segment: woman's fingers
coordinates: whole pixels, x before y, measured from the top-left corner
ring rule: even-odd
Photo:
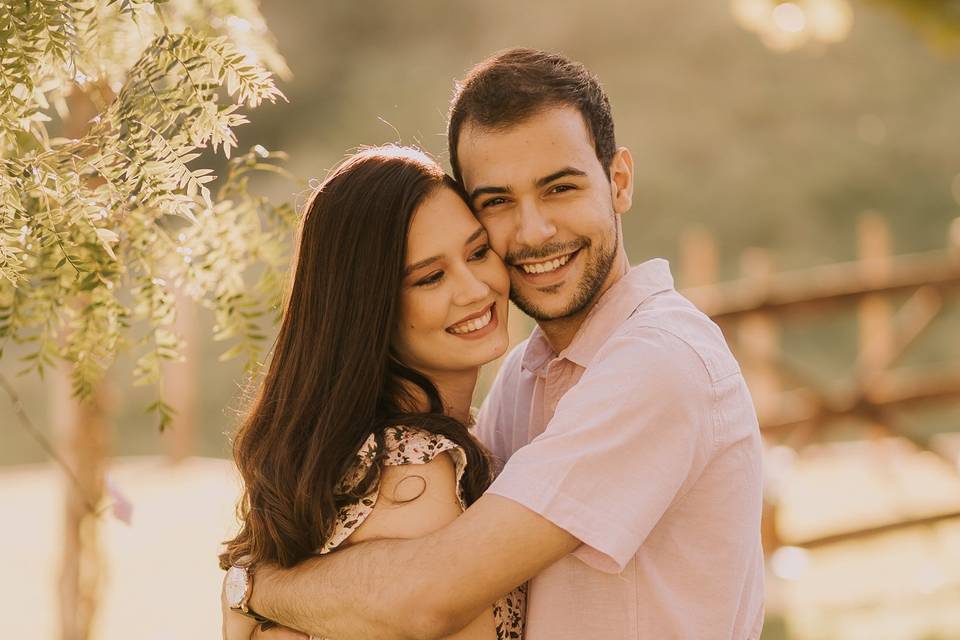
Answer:
[[[309,640],[310,636],[297,630],[282,626],[274,626],[264,631],[259,624],[254,632],[250,637],[250,640]]]

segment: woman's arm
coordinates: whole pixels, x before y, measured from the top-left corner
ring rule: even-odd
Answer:
[[[341,546],[379,539],[409,539],[422,537],[441,529],[459,516],[463,512],[456,491],[456,474],[453,462],[449,454],[443,453],[427,463],[387,466],[383,468],[378,500],[373,510],[362,524]],[[493,640],[496,636],[492,609],[488,608],[468,625],[448,638],[459,640]]]

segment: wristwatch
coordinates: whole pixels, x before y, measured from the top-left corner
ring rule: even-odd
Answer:
[[[243,565],[233,565],[228,570],[226,575],[225,592],[227,603],[230,609],[255,619],[259,623],[265,623],[270,621],[252,610],[248,604],[252,593],[253,581],[253,571],[251,567]]]

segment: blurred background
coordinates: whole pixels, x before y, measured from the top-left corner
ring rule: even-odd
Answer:
[[[628,3],[615,0],[481,3],[287,0],[260,5],[294,76],[280,85],[290,102],[263,106],[239,132],[240,148],[256,143],[288,153],[294,174],[317,179],[358,145],[397,142],[422,146],[446,163],[445,114],[453,84],[472,64],[500,49],[520,45],[560,51],[598,73],[613,104],[618,143],[630,147],[637,162],[635,205],[623,224],[631,261],[668,257],[680,287],[721,325],[749,377],[768,446],[764,537],[768,560],[768,617],[763,639],[960,639],[960,185],[960,1],[840,0]],[[229,432],[235,427],[246,381],[238,362],[217,360],[224,347],[210,340],[212,318],[185,310],[180,330],[188,343],[188,362],[167,367],[178,418],[162,435],[143,410],[152,393],[129,388],[131,363],[122,357],[113,368],[110,387],[110,478],[114,499],[132,503],[132,521],[104,520],[105,578],[95,637],[190,638],[219,637],[217,545],[232,533],[237,486],[229,461]],[[18,427],[13,407],[0,400],[0,542],[11,557],[0,594],[0,616],[18,638],[55,638],[62,476],[37,441]],[[14,350],[1,361],[31,420],[54,442],[65,381],[13,376],[19,368]],[[260,188],[273,198],[301,205],[307,191],[264,178]],[[512,340],[522,340],[531,325],[514,313]],[[485,373],[478,400],[495,371]]]

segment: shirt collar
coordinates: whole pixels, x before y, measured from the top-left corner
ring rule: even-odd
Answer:
[[[521,367],[536,374],[549,362],[556,357],[564,358],[584,368],[616,329],[651,295],[673,289],[674,283],[667,260],[658,258],[649,260],[632,268],[603,294],[588,314],[568,347],[556,355],[539,326],[534,329],[528,341],[521,363]]]

